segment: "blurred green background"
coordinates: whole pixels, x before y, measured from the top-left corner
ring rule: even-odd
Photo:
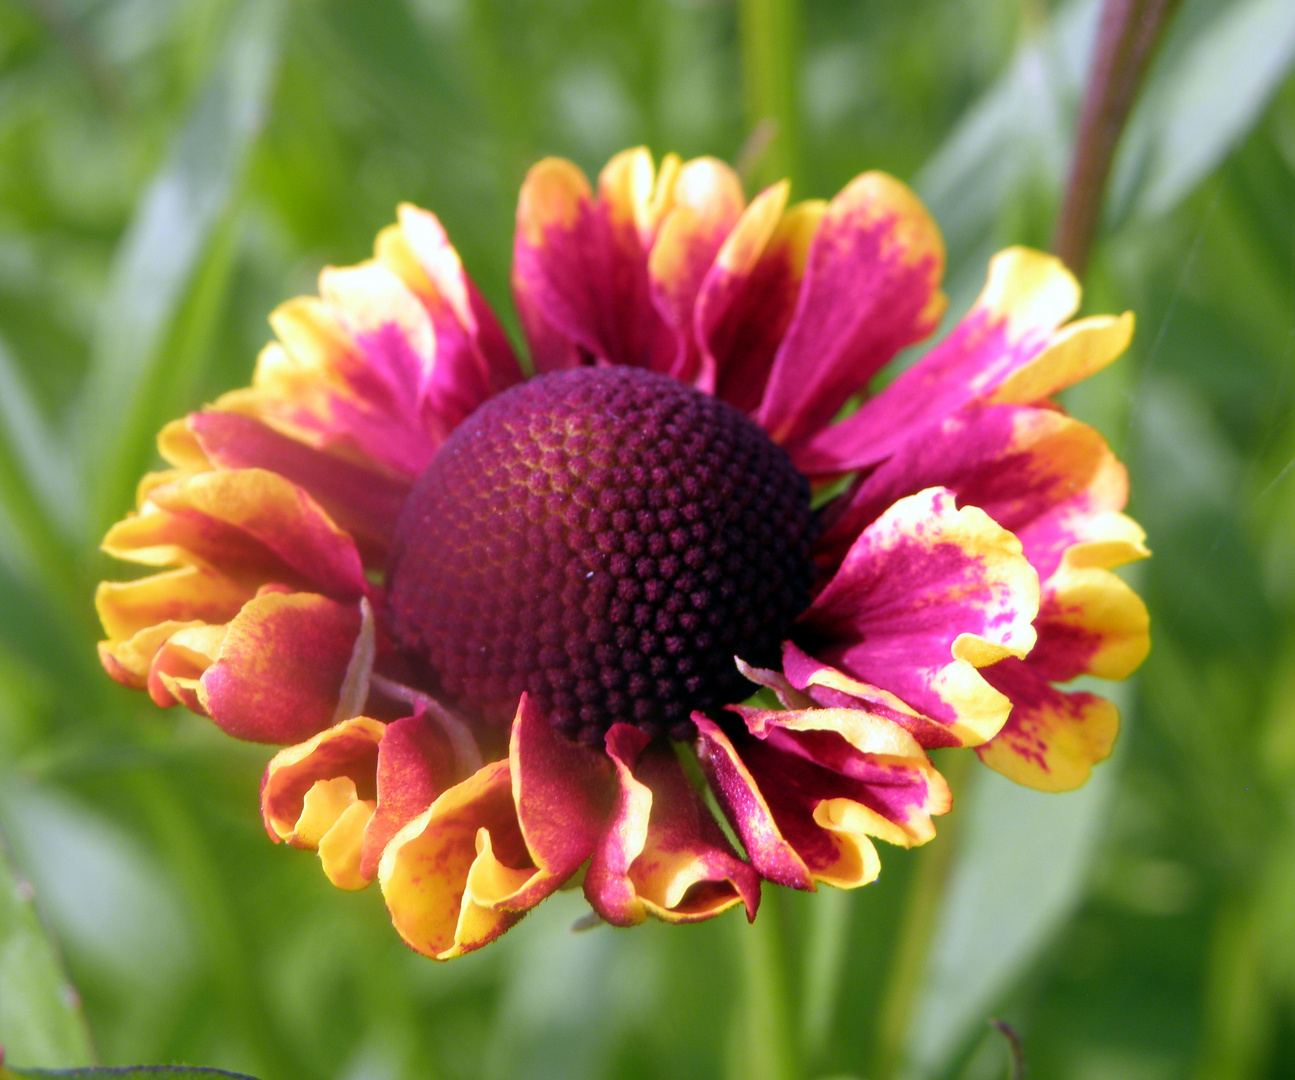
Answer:
[[[1011,243],[1048,244],[1099,5],[1018,0],[752,0],[363,0],[0,0],[0,823],[21,882],[0,879],[0,1036],[14,1065],[188,1061],[280,1080],[659,1077],[1006,1077],[1008,1042],[986,1022],[1001,1017],[1020,1035],[1031,1076],[1077,1080],[1283,1080],[1295,1074],[1295,151],[1295,16],[1288,0],[1186,0],[1156,60],[1118,157],[1084,310],[1136,310],[1140,327],[1130,354],[1067,399],[1072,411],[1101,427],[1133,470],[1134,507],[1156,555],[1132,573],[1152,609],[1154,651],[1136,681],[1117,689],[1126,722],[1117,754],[1080,793],[1054,797],[1015,789],[978,767],[955,776],[958,807],[927,849],[883,852],[882,880],[853,894],[793,895],[771,887],[754,929],[734,914],[702,926],[569,931],[586,909],[578,893],[558,896],[485,951],[442,967],[401,946],[376,894],[333,891],[310,856],[268,843],[255,798],[267,753],[113,685],[96,665],[92,588],[111,569],[95,549],[104,528],[127,509],[162,422],[247,381],[273,305],[313,288],[321,265],[359,261],[402,199],[436,210],[485,293],[505,311],[514,198],[527,165],[547,153],[569,156],[591,173],[629,144],[745,162],[749,189],[787,173],[800,197],[828,197],[863,168],[882,168],[914,183],[947,234],[954,311],[975,296],[991,251]],[[62,954],[45,952],[30,899]]]

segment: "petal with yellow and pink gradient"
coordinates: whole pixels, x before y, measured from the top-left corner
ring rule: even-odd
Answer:
[[[778,349],[795,314],[812,242],[827,205],[820,201],[803,202],[786,209],[789,186],[784,182],[770,187],[753,199],[726,239],[702,285],[695,306],[696,331],[703,352],[697,386],[751,415],[759,407]]]
[[[726,731],[704,714],[695,711],[692,717],[698,732],[696,747],[698,759],[720,806],[739,838],[752,865],[764,879],[791,888],[812,891],[816,888],[813,872],[793,846],[783,835],[768,801]]]
[[[163,708],[181,704],[200,715],[208,715],[201,696],[200,679],[218,658],[228,632],[228,624],[195,624],[174,626],[157,647],[149,665],[146,687],[154,703]]]
[[[1008,701],[986,683],[976,670],[1007,656],[1024,656],[1035,643],[1033,620],[1039,608],[1038,576],[1024,557],[1019,540],[976,507],[956,508],[953,492],[934,487],[896,502],[857,538],[834,575],[793,626],[791,638],[805,652],[863,682],[882,687],[921,714],[948,727],[964,745],[984,742],[999,730],[1007,717]]]
[[[1084,673],[1123,679],[1140,663],[1147,650],[1147,616],[1140,598],[1109,570],[1147,555],[1142,530],[1119,510],[1127,498],[1127,474],[1096,430],[1055,410],[1018,406],[972,406],[914,435],[848,495],[815,550],[821,565],[830,568],[860,529],[895,498],[917,487],[940,483],[955,492],[960,503],[975,504],[1016,535],[1041,579],[1040,613],[1035,622],[1039,640],[1028,661],[1052,681],[1066,681]]]
[[[698,297],[719,253],[747,206],[740,180],[729,166],[713,158],[699,158],[679,165],[668,179],[663,177],[659,184],[668,184],[669,208],[665,210],[648,254],[649,287],[652,300],[676,338],[676,357],[666,373],[681,381],[693,383],[698,378],[702,363],[695,318]]]
[[[848,889],[874,880],[881,866],[872,837],[906,846],[923,843],[935,833],[930,816],[946,812],[951,803],[948,788],[912,735],[885,717],[860,709],[763,710],[734,706],[745,726],[725,731],[711,721],[698,720],[700,757],[722,806],[762,876],[799,888],[813,888],[818,881]]]
[[[153,565],[209,565],[230,576],[257,582],[281,582],[312,587],[340,599],[358,599],[367,589],[361,560],[351,537],[336,526],[314,500],[286,479],[264,469],[237,469],[199,473],[151,488],[140,512],[111,527],[101,547],[116,558]]]
[[[524,374],[500,324],[468,274],[439,220],[431,213],[406,203],[398,208],[398,223],[380,232],[375,249],[377,261],[395,273],[420,301],[431,321],[435,340],[434,358],[422,392],[421,405],[425,424],[430,428],[438,421],[452,429],[485,401],[521,381]]]
[[[344,529],[366,550],[367,562],[381,566],[411,484],[380,469],[353,461],[302,443],[253,417],[237,413],[214,410],[191,414],[184,423],[211,465],[225,469],[257,468],[276,473],[308,493],[340,528]]]
[[[793,449],[827,425],[851,396],[865,389],[871,377],[903,348],[930,335],[947,305],[939,286],[944,270],[944,247],[937,228],[916,196],[900,182],[882,173],[864,173],[849,184],[829,204],[815,231],[795,313],[777,352],[756,418],[777,443]]]
[[[428,414],[423,405],[423,392],[433,364],[435,346],[432,325],[424,309],[395,274],[373,262],[343,269],[326,269],[320,276],[321,297],[298,297],[278,306],[269,318],[279,340],[266,346],[259,356],[251,387],[221,396],[215,408],[255,416],[309,444],[367,465],[375,464],[396,477],[411,481],[420,475],[451,428],[451,419]]]
[[[803,709],[812,705],[841,709],[860,709],[900,726],[916,739],[924,750],[961,745],[961,741],[949,728],[920,714],[894,695],[876,686],[859,681],[809,655],[791,642],[785,642],[783,649],[783,669],[779,676],[796,693],[803,697],[803,702],[784,702],[788,709]]]
[[[741,717],[751,738],[740,732],[734,740],[750,771],[781,818],[799,821],[794,831],[799,835],[812,836],[811,822],[822,832],[822,823],[817,820],[817,799],[840,799],[859,804],[870,818],[867,834],[904,847],[923,844],[936,833],[930,817],[947,812],[951,805],[950,790],[912,734],[887,716],[867,708],[816,708],[801,710],[772,710],[729,705],[728,709]],[[791,840],[811,866],[822,861],[807,856],[812,844],[822,845],[823,837],[801,843]],[[792,836],[784,823],[783,835]]]
[[[281,750],[269,764],[262,785],[262,815],[272,839],[319,852],[327,877],[341,888],[360,888],[375,878],[382,851],[398,830],[427,808],[454,780],[454,756],[442,730],[421,714],[385,724],[364,716],[346,719],[301,744]]]
[[[616,155],[601,172],[596,198],[581,170],[565,160],[551,158],[536,164],[527,174],[519,198],[513,269],[514,295],[538,373],[592,362],[670,371],[677,357],[675,336],[653,302],[647,257],[657,222],[650,219],[657,180],[651,159],[644,149]]]
[[[510,741],[513,793],[519,827],[538,873],[527,889],[510,898],[507,904],[518,909],[530,908],[571,875],[590,857],[612,804],[615,785],[610,764],[604,755],[565,738],[548,722],[535,700],[523,694],[513,724]]]
[[[298,743],[335,724],[348,703],[348,683],[355,677],[354,664],[364,662],[364,615],[360,604],[342,604],[319,594],[265,591],[247,603],[229,625],[218,657],[199,679],[199,699],[206,714],[228,734],[249,741],[283,745]],[[361,676],[367,686],[367,671]]]
[[[684,771],[670,745],[660,742],[650,744],[647,734],[629,725],[616,723],[606,734],[607,753],[617,771],[618,791],[614,809],[595,849],[584,879],[585,894],[594,910],[607,922],[620,926],[636,925],[650,915],[667,922],[690,922],[710,918],[741,902],[752,920],[759,904],[759,876],[751,866],[739,858]]]
[[[422,713],[388,722],[380,740],[376,772],[376,807],[363,835],[361,871],[369,881],[376,876],[381,856],[391,838],[412,819],[426,810],[438,796],[463,775],[462,763],[456,758],[452,743],[441,726]]]
[[[991,261],[987,284],[975,304],[947,338],[848,418],[814,436],[797,456],[797,464],[810,475],[840,474],[880,462],[917,431],[971,404],[1034,404],[1101,369],[1123,352],[1132,336],[1133,316],[1087,318],[1062,327],[1078,306],[1079,286],[1056,257],[1022,248],[1004,250]]]
[[[272,840],[319,853],[326,876],[337,888],[360,889],[372,879],[373,873],[365,874],[361,866],[363,835],[371,821],[377,799],[375,780],[379,748],[386,726],[376,720],[361,716],[347,719],[319,733],[303,743],[282,749],[269,763],[261,785],[261,807],[264,824]]]
[[[395,928],[411,948],[434,959],[447,959],[486,945],[516,923],[525,912],[503,908],[496,902],[523,887],[537,874],[517,823],[508,759],[487,763],[480,770],[441,793],[429,808],[402,828],[387,844],[379,864],[378,878]]]
[[[1029,657],[1030,665],[1051,682],[1064,682],[1083,674],[1116,680],[1127,678],[1139,667],[1150,649],[1148,612],[1142,599],[1110,569],[1146,555],[1141,529],[1125,516],[1111,513],[1094,522],[1087,538],[1068,547],[1058,566],[1044,584],[1044,596],[1036,626],[1041,640]],[[1107,535],[1099,535],[1104,524]]]
[[[1026,556],[1043,580],[1055,570],[1065,550],[1084,537],[1093,516],[1120,509],[1127,499],[1127,474],[1098,431],[1056,410],[1022,406],[969,406],[926,427],[914,429],[889,457],[835,504],[830,521],[814,552],[820,567],[836,566],[856,536],[898,499],[936,485],[953,490],[960,505],[976,505],[1020,539]]]
[[[134,636],[144,629],[164,623],[190,624],[196,622],[217,624],[228,622],[256,592],[256,587],[232,578],[207,565],[185,566],[125,582],[102,582],[96,590],[96,607],[111,647]]]
[[[1093,766],[1109,756],[1119,729],[1119,714],[1113,703],[1098,695],[1082,691],[1068,692],[1057,689],[1027,662],[1009,659],[985,671],[986,677],[1013,701],[1013,713],[1000,733],[988,743],[976,749],[983,762],[1019,784],[1045,791],[1066,791],[1079,787],[1089,778]]]
[[[410,946],[426,955],[443,960],[480,947],[501,934],[569,878],[590,855],[614,791],[611,765],[604,756],[567,741],[547,722],[536,705],[523,696],[511,730],[509,758],[488,763],[471,776],[441,793],[428,809],[399,831],[389,842],[379,865],[379,876],[395,926]]]

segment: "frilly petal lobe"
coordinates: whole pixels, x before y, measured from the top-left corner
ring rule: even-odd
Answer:
[[[1022,554],[1020,542],[976,507],[955,508],[953,493],[937,487],[898,501],[859,536],[837,571],[796,624],[792,637],[805,651],[863,681],[884,688],[927,717],[946,725],[965,744],[977,744],[991,738],[1007,719],[1008,703],[975,670],[1010,655],[1024,656],[1036,642],[1032,622],[1039,608],[1038,576]]]
[[[643,731],[618,723],[607,734],[607,751],[617,772],[619,787],[615,808],[594,852],[584,880],[585,893],[593,909],[610,924],[626,926],[641,922],[649,914],[670,923],[707,919],[739,903],[745,904],[749,919],[754,917],[759,901],[759,878],[754,869],[737,856],[688,779],[670,747],[658,744],[649,746]]]

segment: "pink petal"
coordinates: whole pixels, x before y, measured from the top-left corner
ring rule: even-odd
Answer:
[[[251,417],[229,412],[210,411],[191,415],[186,422],[212,464],[227,469],[261,468],[278,474],[309,494],[338,525],[353,536],[366,542],[379,562],[388,547],[410,486],[407,482],[307,445]]]
[[[1036,642],[1032,622],[1038,610],[1038,577],[1024,558],[1019,541],[976,507],[955,508],[952,492],[932,489],[898,501],[856,540],[839,569],[795,625],[792,638],[805,651],[853,677],[889,691],[918,712],[949,727],[964,744],[979,744],[995,734],[1006,719],[1007,701],[985,683],[975,669],[1010,655],[1023,656]]]
[[[596,912],[608,922],[626,927],[642,921],[649,914],[672,923],[707,919],[742,901],[746,906],[749,918],[753,918],[759,901],[759,879],[753,868],[738,858],[683,771],[671,748],[659,743],[649,746],[646,734],[628,725],[616,724],[607,733],[607,748],[620,782],[614,814],[594,852],[585,879],[585,893]]]
[[[103,543],[103,550],[116,557],[155,565],[209,565],[223,572],[261,582],[275,581],[312,587],[340,599],[356,599],[368,590],[362,564],[351,537],[337,527],[309,496],[282,477],[258,468],[205,472],[153,488],[139,514],[112,526]]]
[[[358,605],[345,605],[315,594],[267,592],[249,601],[229,626],[218,660],[203,673],[199,686],[200,699],[208,715],[229,735],[250,741],[285,745],[303,741],[335,723],[352,660],[361,639],[362,616]]]
[[[259,357],[251,388],[226,394],[215,403],[218,409],[253,415],[315,447],[368,464],[411,482],[424,470],[451,427],[448,417],[426,417],[420,401],[434,361],[432,327],[424,309],[393,273],[372,263],[321,274],[321,289],[332,301],[302,296],[279,306],[269,318],[280,341],[269,344]]]
[[[808,655],[791,642],[785,642],[783,657],[784,678],[791,687],[809,699],[803,704],[789,704],[787,708],[802,709],[812,704],[828,708],[860,709],[884,718],[909,732],[925,750],[960,745],[960,739],[946,727],[916,712],[897,697],[879,687],[858,681]]]
[[[590,857],[610,809],[615,784],[605,756],[565,738],[548,721],[531,698],[523,694],[513,726],[510,750],[514,796],[519,824],[533,862],[542,873],[533,884],[536,889],[551,891],[550,882],[566,880]],[[519,906],[530,906],[543,897],[518,897]]]
[[[987,765],[1018,783],[1044,791],[1065,791],[1078,787],[1088,779],[1093,765],[1108,757],[1119,729],[1119,713],[1110,701],[1089,692],[1064,692],[1056,689],[1026,663],[1009,658],[985,671],[985,677],[1013,701],[1013,711],[1000,733],[976,751]]]
[[[396,720],[386,725],[379,745],[376,766],[376,808],[363,836],[361,871],[369,881],[376,876],[381,855],[390,839],[410,821],[428,808],[439,794],[451,785],[455,778],[455,759],[453,750],[443,730],[423,714]]]
[[[568,162],[550,158],[532,167],[524,182],[518,208],[513,273],[514,291],[537,369],[541,372],[592,361],[669,371],[677,354],[672,334],[652,301],[647,265],[648,240],[640,232],[640,217],[651,196],[654,181],[651,160],[642,152],[613,158],[600,177],[599,195],[595,200],[583,175]]]
[[[382,231],[376,247],[377,260],[395,272],[421,302],[431,321],[435,340],[435,354],[429,375],[423,386],[422,409],[425,424],[431,427],[438,418],[452,429],[485,401],[521,380],[522,373],[505,333],[462,265],[439,220],[433,214],[405,203],[399,207],[399,224]]]
[[[827,424],[851,395],[863,390],[876,372],[902,348],[932,333],[946,304],[938,288],[944,265],[943,243],[926,210],[908,188],[884,174],[869,173],[856,178],[831,203],[816,231],[794,318],[777,353],[757,419],[778,443],[794,447]]]
[[[732,741],[718,725],[699,712],[692,717],[698,728],[697,750],[698,758],[719,803],[740,839],[751,863],[763,878],[788,887],[812,891],[816,888],[813,874],[793,845],[783,835],[769,803]]]
[[[916,431],[974,403],[1035,404],[1107,365],[1126,348],[1132,332],[1132,316],[1088,318],[1057,330],[1078,305],[1078,285],[1055,257],[1015,247],[1002,252],[991,261],[988,283],[978,300],[950,336],[847,419],[814,437],[797,455],[797,466],[811,475],[841,474],[881,461]]]
[[[912,433],[892,454],[832,508],[832,521],[816,548],[816,558],[830,566],[843,555],[860,531],[898,499],[936,485],[953,490],[960,505],[977,505],[1021,540],[1027,557],[1043,579],[1054,571],[1067,547],[1083,538],[1091,516],[1122,507],[1127,497],[1127,474],[1097,431],[1055,410],[1021,406],[971,406]]]
[[[666,212],[657,231],[647,261],[652,300],[676,337],[676,355],[668,373],[680,380],[691,381],[697,376],[701,361],[694,329],[694,311],[700,290],[714,264],[717,255],[745,208],[745,199],[739,179],[730,167],[712,158],[700,158],[681,165],[669,186],[673,206]]]
[[[698,385],[747,413],[754,413],[760,403],[778,350],[795,313],[813,238],[827,207],[823,202],[804,202],[784,212],[789,186],[784,182],[765,190],[753,200],[723,244],[699,291],[695,319],[704,361]]]

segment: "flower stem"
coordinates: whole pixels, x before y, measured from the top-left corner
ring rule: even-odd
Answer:
[[[1180,0],[1106,0],[1101,14],[1066,192],[1054,235],[1053,249],[1078,277],[1083,277],[1095,235],[1115,150],[1156,47]]]
[[[783,914],[777,887],[770,887],[763,891],[759,916],[752,925],[739,927],[742,938],[742,964],[745,988],[744,999],[745,1012],[734,1074],[746,1080],[800,1080],[800,1062],[791,1025],[792,1014],[788,985]]]
[[[798,7],[795,0],[741,0],[738,13],[745,109],[750,135],[739,169],[759,186],[785,177],[796,179],[798,163],[798,96],[797,92],[799,28]]]

